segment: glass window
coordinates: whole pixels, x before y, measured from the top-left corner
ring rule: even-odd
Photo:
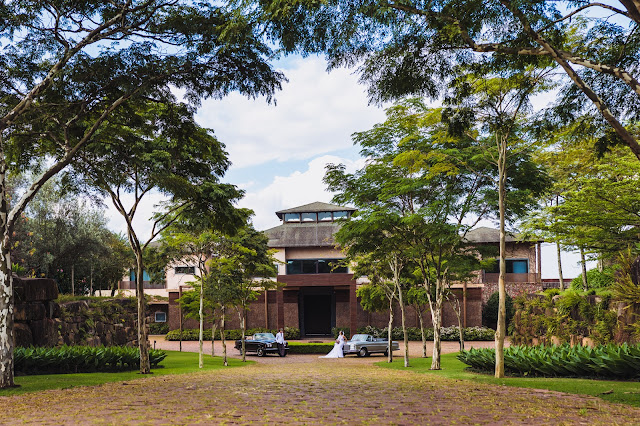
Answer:
[[[327,262],[329,261],[323,259],[319,259],[318,262],[318,273],[329,273],[331,272],[330,267],[330,262]]]
[[[333,213],[333,219],[336,220],[341,219],[345,219],[349,216],[348,215],[347,211],[336,211],[334,212]]]
[[[318,221],[332,221],[332,213],[330,212],[318,212]]]
[[[130,277],[130,281],[134,282],[136,279],[136,274],[134,269],[131,269],[129,279]],[[150,277],[147,271],[143,271],[143,281],[150,281]]]
[[[175,267],[175,274],[187,274],[194,275],[195,273],[195,267],[193,266],[177,266],[179,267]]]
[[[317,273],[316,264],[316,260],[303,260],[302,263],[302,273],[305,274],[313,274]]]
[[[299,222],[300,220],[300,214],[298,213],[286,213],[285,216],[285,222]]]
[[[166,322],[167,318],[166,319],[166,314],[165,312],[157,311],[159,312],[155,312],[155,322]]]
[[[316,213],[303,213],[301,214],[302,220],[302,222],[315,222],[316,220]]]
[[[302,261],[298,260],[288,260],[287,262],[286,273],[289,274],[301,274],[302,272]]]
[[[525,259],[521,260],[507,260],[506,263],[506,272],[509,273],[528,273],[528,261]]]

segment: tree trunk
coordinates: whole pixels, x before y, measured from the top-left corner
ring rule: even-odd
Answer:
[[[227,352],[225,334],[225,321],[226,309],[224,305],[221,308],[220,330],[222,346],[223,356],[223,365],[228,366],[227,356]]]
[[[559,283],[559,288],[562,292],[564,289],[564,284],[562,267],[561,254],[561,250],[560,243],[558,242],[556,243],[558,262]]]
[[[203,338],[204,340],[204,308],[203,304],[204,300],[204,282],[205,281],[201,280],[199,300],[199,368],[204,368]]]
[[[146,301],[144,297],[143,270],[143,259],[141,250],[135,253],[136,257],[136,282],[137,298],[138,318],[137,322],[138,328],[138,341],[140,356],[140,374],[150,374],[149,347],[146,323]]]
[[[422,314],[422,313],[418,308],[419,316],[419,322],[421,331],[422,347],[422,356],[423,358],[427,358],[427,350],[425,330],[424,326],[424,322]]]
[[[211,354],[213,358],[215,355],[215,333],[217,328],[216,324],[215,315],[215,310],[213,314],[212,325],[212,339]]]
[[[2,239],[0,242],[0,388],[14,387],[14,297],[11,267],[9,231],[7,224],[8,216],[8,202],[6,196],[6,164],[3,158],[0,162],[0,224],[2,231]]]
[[[393,312],[393,297],[389,297],[389,311],[388,336],[388,363],[392,363],[393,359],[393,353],[392,348],[393,350],[392,339],[392,331],[394,315]]]
[[[433,347],[432,356],[431,370],[441,370],[441,344],[442,308],[443,296],[441,286],[444,284],[438,280],[437,284],[435,305],[432,310],[431,314],[434,331]]]
[[[72,296],[75,296],[75,289],[74,270],[74,264],[72,264],[71,269],[71,292]]]
[[[241,340],[242,358],[242,362],[246,362],[245,331],[245,318],[244,313],[245,313],[244,309],[240,309],[238,313],[239,315],[241,330]]]
[[[408,339],[408,335],[406,327],[405,316],[405,308],[403,298],[403,293],[399,283],[397,285],[399,302],[401,313],[401,320],[403,332],[404,346],[404,367],[409,367],[409,354]]]
[[[580,250],[581,261],[582,273],[582,277],[583,287],[584,291],[588,291],[588,282],[586,264],[586,258],[584,250],[584,249],[581,245]]]
[[[498,288],[499,298],[498,317],[495,338],[495,377],[500,378],[504,377],[504,343],[506,332],[506,288],[505,284],[506,264],[505,258],[506,254],[505,215],[506,177],[506,164],[507,142],[505,137],[499,137],[499,156],[498,161],[499,183],[499,233],[500,237],[499,250],[500,255]]]

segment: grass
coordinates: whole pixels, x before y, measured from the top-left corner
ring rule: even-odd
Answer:
[[[106,383],[142,379],[149,377],[209,371],[226,368],[222,363],[222,358],[205,355],[203,369],[198,369],[198,353],[171,351],[167,351],[168,355],[161,363],[159,367],[151,370],[153,374],[147,375],[142,375],[137,371],[105,373],[54,374],[49,375],[15,376],[15,382],[19,387],[8,389],[0,389],[0,396],[7,396],[53,389],[64,389],[81,386],[92,386]],[[243,363],[239,359],[228,358],[229,367],[236,367],[255,363],[251,361]]]
[[[610,402],[640,407],[640,381],[618,381],[572,378],[509,377],[497,379],[490,374],[482,374],[467,370],[467,365],[456,359],[456,353],[441,355],[441,370],[435,371],[429,370],[431,363],[431,358],[411,358],[409,370],[418,373],[429,374],[450,379],[464,380],[478,383],[538,389],[543,389],[574,394],[594,396]],[[375,364],[381,367],[400,370],[405,370],[402,357],[394,357],[393,363],[381,362]]]

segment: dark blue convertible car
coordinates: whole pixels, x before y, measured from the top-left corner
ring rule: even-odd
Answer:
[[[256,333],[252,336],[250,336],[245,339],[245,349],[247,353],[254,352],[259,356],[263,356],[269,353],[278,353],[278,348],[275,337],[272,333]],[[242,353],[242,340],[236,340],[234,347]],[[286,356],[286,354],[289,349],[287,344],[285,341],[285,354],[280,356]]]

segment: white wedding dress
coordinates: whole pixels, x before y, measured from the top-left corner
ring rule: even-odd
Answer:
[[[344,357],[343,348],[346,340],[344,336],[343,335],[339,335],[337,340],[333,348],[328,354],[324,356],[320,356],[319,358],[342,358]]]

